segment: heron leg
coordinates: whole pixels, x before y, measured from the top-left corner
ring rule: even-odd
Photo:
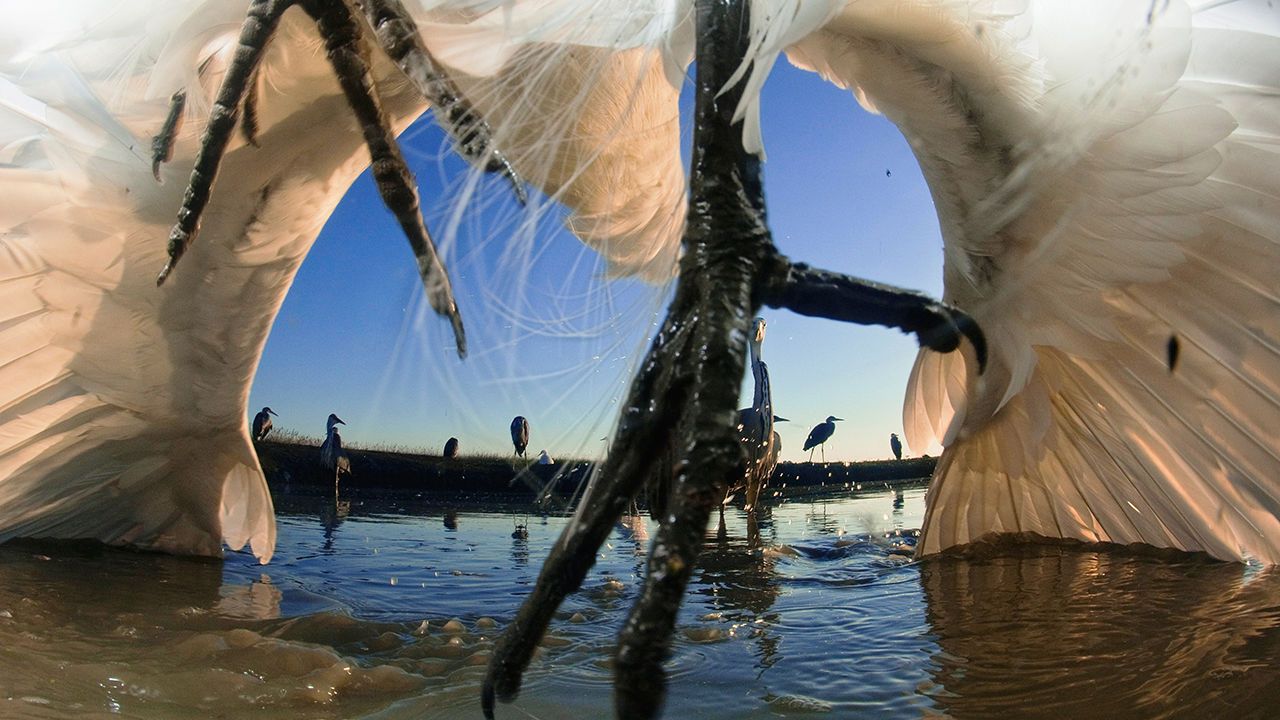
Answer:
[[[596,560],[596,552],[612,530],[613,525],[648,478],[652,457],[663,455],[670,440],[669,428],[676,425],[691,388],[688,381],[671,375],[682,357],[690,351],[687,329],[668,317],[649,351],[649,357],[634,380],[604,467],[595,477],[579,505],[577,515],[561,535],[541,569],[537,583],[509,627],[495,645],[482,690],[482,705],[486,717],[493,717],[495,698],[510,703],[518,693],[521,677],[554,612],[566,596],[576,590]]]
[[[163,125],[158,134],[153,137],[152,144],[152,164],[153,176],[157,182],[161,181],[160,172],[161,165],[171,160],[177,136],[181,129],[183,122],[186,98],[186,92],[184,88],[174,92],[170,99],[170,108]]]
[[[257,73],[264,51],[285,10],[298,4],[317,24],[329,61],[361,126],[371,155],[374,175],[385,204],[396,217],[413,250],[428,298],[436,312],[450,319],[460,357],[466,354],[465,332],[446,271],[422,218],[416,182],[403,158],[373,86],[363,40],[362,23],[347,0],[253,0],[241,32],[239,44],[214,103],[181,208],[169,239],[169,259],[156,281],[162,285],[196,236],[237,118],[248,141],[257,146]],[[523,184],[507,160],[494,146],[489,126],[432,60],[399,0],[368,0],[364,5],[381,45],[448,119],[446,125],[462,154],[485,162],[486,169],[503,172],[513,184],[522,203],[526,200]],[[185,102],[185,92],[173,96],[169,116],[152,144],[153,172],[158,178],[160,165],[171,157]]]
[[[939,349],[955,348],[961,333],[951,309],[922,296],[902,297],[893,289],[875,297],[899,301],[887,308],[841,308],[842,303],[857,303],[868,285],[826,273],[839,290],[832,300],[801,265],[793,267],[773,246],[765,221],[759,159],[743,151],[741,125],[732,119],[742,93],[741,85],[726,86],[747,52],[749,41],[746,0],[696,0],[697,65],[695,123],[689,205],[677,290],[663,327],[633,383],[606,466],[549,557],[536,586],[495,648],[481,696],[486,717],[492,717],[495,699],[512,700],[537,641],[562,599],[579,586],[616,519],[670,448],[677,471],[651,547],[644,587],[619,637],[615,668],[615,712],[622,718],[652,718],[660,712],[665,695],[665,662],[680,603],[703,543],[712,506],[721,500],[731,480],[740,479],[745,469],[736,430],[738,387],[744,372],[748,321],[765,299],[846,320],[905,326]],[[822,303],[807,301],[816,292]]]
[[[420,275],[430,303],[436,312],[451,321],[460,357],[466,354],[465,333],[447,273],[423,221],[415,179],[403,157],[375,91],[370,75],[366,48],[362,44],[361,23],[345,0],[300,0],[301,7],[316,21],[328,57],[346,97],[360,124],[371,155],[373,174],[384,203],[397,219],[415,255]]]
[[[757,308],[756,280],[774,250],[764,219],[758,159],[742,151],[741,128],[731,122],[741,87],[719,94],[746,51],[746,16],[742,3],[699,0],[697,119],[689,209],[679,280],[670,311],[633,384],[606,467],[580,508],[580,517],[565,530],[542,571],[537,585],[494,651],[481,699],[487,716],[491,717],[494,699],[512,700],[534,645],[562,598],[577,587],[612,525],[651,472],[653,463],[674,440],[677,478],[652,546],[645,588],[630,615],[618,647],[616,711],[620,717],[651,717],[660,709],[666,689],[662,667],[681,598],[699,552],[712,507],[722,499],[730,478],[744,473],[742,448],[736,436],[738,386],[745,369],[748,320]]]
[[[486,171],[501,173],[510,183],[520,204],[527,204],[527,194],[522,180],[510,162],[495,144],[492,129],[479,112],[470,103],[457,85],[434,58],[422,40],[416,24],[399,0],[364,0],[361,5],[381,47],[430,103],[440,126],[450,134],[458,153],[472,161],[480,162]]]
[[[238,46],[214,102],[176,222],[170,233],[168,248],[169,259],[157,278],[158,286],[163,283],[195,237],[228,143],[235,128],[241,100],[284,11],[293,5],[296,0],[254,0],[250,7],[239,37]],[[181,100],[175,95],[165,127],[153,142],[153,170],[157,175],[160,162],[156,147],[165,147],[164,160],[170,155],[177,128],[175,115],[181,116]]]
[[[749,512],[754,509],[758,500],[759,493],[763,485],[763,479],[758,472],[752,474],[749,478],[745,493],[745,497],[744,508]]]
[[[644,587],[620,634],[615,666],[615,713],[620,718],[654,718],[660,714],[666,693],[666,674],[663,665],[670,652],[670,639],[687,584],[703,545],[712,507],[719,504],[722,514],[724,489],[740,464],[741,452],[735,438],[710,426],[693,441],[697,450],[682,465],[671,500],[672,512],[660,525],[651,545]],[[703,408],[693,406],[693,411],[701,415]]]

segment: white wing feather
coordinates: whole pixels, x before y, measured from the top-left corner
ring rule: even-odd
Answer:
[[[999,13],[996,3],[915,2],[894,4],[932,18],[932,24],[895,22],[863,32],[850,11],[796,48],[792,59],[836,79],[899,124],[916,151],[937,204],[946,243],[945,294],[977,318],[991,344],[990,368],[978,377],[971,354],[921,354],[912,373],[904,415],[908,441],[917,449],[937,440],[946,444],[931,490],[920,552],[932,553],[994,533],[1023,533],[1204,551],[1218,558],[1280,561],[1280,445],[1273,431],[1280,419],[1280,302],[1274,278],[1280,263],[1280,122],[1280,41],[1272,31],[1226,29],[1232,11],[1258,12],[1261,4],[1229,3],[1210,16],[1194,16],[1184,4],[1032,2],[1016,16]],[[1175,373],[1165,366],[1169,337],[1178,336],[1182,353]]]
[[[34,14],[8,26],[0,63],[0,387],[0,540],[17,536],[95,538],[106,542],[209,555],[248,544],[265,563],[274,549],[272,504],[248,436],[247,395],[270,325],[306,252],[339,199],[370,161],[310,22],[297,10],[289,11],[263,62],[259,149],[233,138],[197,240],[163,289],[154,286],[208,106],[235,46],[246,2],[86,3],[60,26]],[[486,75],[465,78],[523,174],[577,210],[569,224],[609,258],[614,270],[669,278],[683,216],[683,181],[676,118],[678,94],[653,52],[606,54],[561,47],[539,52],[516,45]],[[161,127],[170,94],[182,86],[189,90],[189,116],[159,186],[150,176],[149,137]],[[375,73],[385,107],[401,131],[426,105],[379,55]],[[524,82],[564,101],[549,114],[517,92]],[[644,96],[646,112],[629,111],[636,92]],[[453,58],[446,36],[432,46]]]

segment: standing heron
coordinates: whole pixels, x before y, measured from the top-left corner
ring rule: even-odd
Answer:
[[[891,450],[896,460],[902,460],[903,446],[901,441],[896,433],[891,433],[890,440],[890,444]]]
[[[762,345],[766,332],[766,322],[762,317],[756,317],[753,322],[752,331],[749,342],[750,366],[753,378],[753,401],[751,407],[738,410],[738,425],[739,441],[746,455],[745,478],[745,506],[749,511],[755,507],[760,492],[767,484],[776,468],[780,449],[779,437],[774,428],[774,423],[778,418],[774,415],[768,367],[762,359]]]
[[[351,476],[350,459],[343,447],[341,437],[335,425],[346,423],[333,413],[328,416],[326,423],[326,436],[320,448],[320,459],[323,466],[333,474],[334,478],[335,497],[338,491],[340,479],[344,475]]]
[[[810,452],[809,461],[812,462],[812,449],[821,447],[823,462],[825,462],[825,443],[835,432],[835,422],[844,420],[834,416],[828,416],[824,422],[817,425],[810,432],[804,444],[803,449]]]
[[[510,434],[516,455],[523,458],[529,441],[529,424],[526,418],[522,416],[516,416],[512,421],[510,425]]]
[[[272,414],[278,416],[270,407],[263,407],[261,411],[255,415],[252,424],[252,436],[254,440],[261,441],[265,439],[270,432],[273,426],[271,418]]]

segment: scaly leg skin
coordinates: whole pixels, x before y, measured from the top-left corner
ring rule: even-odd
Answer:
[[[640,692],[619,690],[616,709],[621,717],[652,717],[661,707],[665,684],[661,667],[680,600],[701,547],[707,520],[731,477],[743,473],[743,457],[735,431],[738,385],[745,369],[746,327],[759,304],[754,287],[774,249],[765,225],[757,159],[742,152],[741,129],[729,126],[740,88],[715,97],[744,52],[746,39],[733,18],[721,17],[716,6],[702,1],[699,5],[698,101],[690,206],[680,276],[672,308],[632,390],[618,434],[597,487],[583,502],[582,516],[596,523],[589,538],[582,519],[568,527],[545,564],[533,593],[496,647],[481,696],[486,716],[492,717],[494,698],[512,701],[533,647],[562,598],[577,588],[614,520],[645,480],[653,457],[660,457],[678,420],[682,437],[693,438],[676,449],[678,480],[668,499],[670,510],[654,539],[645,589],[631,615],[618,650],[617,687],[640,687]],[[710,39],[727,34],[728,49]],[[638,461],[620,467],[623,454]],[[665,378],[655,368],[671,368]],[[645,421],[659,426],[635,427]]]
[[[460,358],[466,355],[465,332],[447,273],[422,218],[415,179],[403,159],[375,92],[362,42],[362,24],[346,0],[255,0],[249,9],[237,49],[215,101],[177,221],[169,236],[169,259],[156,281],[162,285],[198,232],[200,220],[210,198],[215,178],[243,105],[242,129],[249,142],[257,146],[257,73],[263,55],[284,11],[296,4],[303,8],[316,22],[328,56],[346,96],[361,125],[371,155],[374,174],[385,204],[396,216],[417,259],[419,273],[433,309],[450,320]],[[158,180],[160,164],[169,159],[181,119],[185,93],[175,93],[165,125],[153,141],[153,171]],[[473,112],[474,121],[485,129],[484,142],[488,142],[487,125]],[[494,150],[494,158],[503,157]],[[480,131],[468,128],[473,135]]]
[[[250,7],[233,57],[211,111],[175,226],[171,230],[168,247],[169,259],[157,278],[157,285],[162,285],[198,232],[201,217],[209,199],[226,147],[235,128],[242,98],[284,11],[294,4],[294,0],[255,0]],[[166,121],[165,128],[153,144],[153,149],[163,147],[170,153],[177,128]],[[180,100],[175,96],[171,105],[170,118],[181,115]],[[153,169],[158,176],[159,161],[153,159]]]
[[[981,370],[985,368],[987,353],[985,338],[975,321],[961,310],[916,292],[809,267],[802,263],[791,264],[779,255],[764,282],[764,302],[772,307],[788,309],[799,314],[861,324],[876,324],[894,327],[916,335],[921,345],[940,352],[950,352],[956,349],[961,337],[968,339],[973,346]]]
[[[605,465],[593,481],[572,523],[566,528],[544,564],[535,587],[495,647],[481,695],[486,717],[492,717],[495,697],[509,703],[518,693],[521,676],[556,609],[567,595],[576,590],[595,560],[595,553],[648,476],[651,458],[664,452],[671,440],[669,429],[679,421],[679,411],[691,389],[687,380],[672,375],[680,366],[681,356],[689,349],[688,328],[680,326],[669,316],[656,338],[648,356],[633,384]]]
[[[758,159],[742,150],[741,127],[731,125],[741,88],[722,89],[747,50],[745,0],[697,0],[697,101],[689,212],[677,291],[666,321],[632,387],[617,434],[601,476],[546,561],[535,588],[495,648],[481,694],[485,716],[492,719],[495,699],[510,702],[516,698],[522,673],[559,602],[580,586],[612,524],[644,483],[654,458],[663,458],[673,437],[693,438],[673,448],[679,470],[651,549],[645,586],[621,634],[616,661],[616,713],[623,718],[654,718],[661,710],[665,692],[665,661],[679,605],[702,543],[710,513],[732,478],[742,477],[743,457],[735,432],[738,380],[744,373],[747,326],[763,301],[810,315],[893,326],[917,334],[923,344],[941,351],[954,350],[965,335],[985,359],[984,337],[970,317],[924,296],[792,265],[776,252],[765,224]]]
[[[499,172],[507,178],[521,205],[528,202],[523,182],[503,153],[494,145],[492,129],[430,53],[421,37],[416,24],[399,0],[359,0],[381,46],[433,107],[438,123],[454,138],[456,151],[470,160],[481,162],[486,171]]]
[[[433,309],[451,321],[460,358],[466,355],[465,331],[452,292],[450,281],[422,218],[415,179],[404,160],[378,100],[369,73],[369,65],[361,47],[361,23],[344,0],[302,0],[301,6],[316,21],[330,61],[351,107],[361,125],[372,159],[373,173],[384,202],[397,218],[417,260],[420,275]]]
[[[183,122],[186,98],[186,91],[182,89],[174,92],[170,99],[170,109],[165,121],[159,133],[152,139],[152,162],[153,176],[157,182],[161,182],[160,169],[161,165],[171,160],[176,139],[181,130]]]

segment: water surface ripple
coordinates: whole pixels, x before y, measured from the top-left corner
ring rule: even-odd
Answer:
[[[1270,570],[1117,549],[1004,546],[961,557],[911,562],[912,530],[922,522],[923,490],[787,502],[764,510],[755,523],[733,506],[712,527],[680,617],[670,667],[669,718],[823,717],[1089,718],[1098,717],[1271,717],[1280,703],[1280,577]],[[281,497],[278,554],[268,567],[235,553],[220,563],[65,544],[18,543],[0,546],[0,717],[273,718],[478,718],[478,688],[495,636],[517,609],[567,518],[508,508],[449,507],[438,500],[407,496],[390,500]],[[519,703],[498,712],[512,718],[604,717],[611,712],[611,659],[615,635],[638,590],[653,522],[639,514],[618,524],[581,591],[567,600],[531,668]]]

